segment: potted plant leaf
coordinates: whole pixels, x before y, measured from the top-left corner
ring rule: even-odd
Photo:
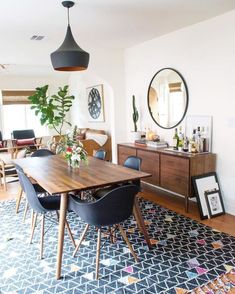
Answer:
[[[50,128],[54,129],[57,134],[58,134],[59,138],[57,145],[57,153],[62,152],[63,150],[64,141],[66,138],[63,134],[63,128],[66,124],[71,126],[71,123],[67,120],[66,116],[70,109],[72,105],[72,103],[75,98],[73,95],[68,95],[68,85],[63,87],[59,87],[59,91],[55,95],[48,96],[48,85],[36,88],[36,92],[32,95],[28,97],[32,105],[31,108],[35,110],[35,115],[39,116],[41,125],[46,125]]]

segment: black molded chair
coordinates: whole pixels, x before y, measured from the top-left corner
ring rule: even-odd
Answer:
[[[105,150],[101,149],[99,151],[98,149],[95,153],[94,157],[100,159],[101,160],[105,160],[106,154],[107,152]]]
[[[46,149],[45,149],[38,149],[32,153],[31,157],[40,157],[51,156],[55,154],[50,150]],[[16,202],[16,213],[18,213],[19,207],[21,200],[23,192],[22,188],[21,188],[18,194],[18,196]],[[46,193],[46,192],[40,185],[36,184],[34,184],[34,187],[37,193]],[[25,220],[27,211],[27,201],[26,204],[25,209],[24,216],[23,220]]]
[[[38,197],[37,193],[33,185],[29,179],[24,173],[21,167],[16,164],[16,168],[18,175],[20,183],[24,192],[25,192],[28,203],[32,209],[33,210],[32,217],[32,227],[30,239],[30,243],[31,245],[35,229],[37,217],[38,214],[41,214],[41,232],[40,255],[40,259],[44,258],[43,257],[43,248],[44,232],[45,214],[51,211],[56,211],[57,215],[58,219],[59,218],[58,211],[60,208],[60,203],[61,199],[60,195],[40,197]],[[66,220],[65,225],[68,231],[69,236],[71,239],[73,243],[73,244],[75,248],[75,242],[68,224]]]
[[[43,149],[39,149],[33,152],[31,156],[32,157],[43,157],[48,156],[55,155],[55,153],[48,149],[45,149],[41,148]]]
[[[73,254],[74,257],[78,250],[83,240],[90,225],[94,225],[98,230],[97,246],[96,261],[96,271],[95,276],[97,280],[98,278],[100,249],[101,237],[101,230],[103,226],[111,226],[116,225],[114,231],[118,228],[123,238],[126,242],[136,262],[137,261],[137,257],[120,223],[121,223],[128,219],[132,213],[134,203],[134,199],[139,190],[137,186],[130,184],[128,185],[120,186],[110,191],[100,199],[94,202],[84,202],[73,196],[69,196],[69,201],[68,208],[78,214],[82,220],[83,220],[87,223]]]
[[[128,168],[134,169],[136,170],[140,170],[141,168],[142,159],[140,157],[134,156],[129,156],[125,161],[123,165],[124,166]],[[116,185],[110,187],[110,186],[105,188],[99,189],[93,194],[93,197],[96,199],[98,199],[102,197],[109,191],[118,186]],[[132,181],[133,184],[139,187],[139,191],[141,191],[141,187],[140,180],[136,180]]]
[[[134,156],[129,156],[125,161],[123,165],[124,166],[128,168],[134,169],[137,170],[139,170],[140,172],[142,160],[140,157]],[[131,182],[136,185],[141,189],[140,186],[140,180],[136,180]]]

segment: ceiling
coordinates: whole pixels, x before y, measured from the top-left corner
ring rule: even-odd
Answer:
[[[235,0],[229,0],[113,0],[78,0],[76,4],[70,11],[70,17],[72,30],[78,44],[85,50],[90,52],[96,49],[109,48],[126,48],[193,24],[208,19],[235,9]],[[0,74],[9,74],[19,72],[21,67],[28,74],[34,66],[39,66],[42,73],[50,67],[50,53],[58,48],[64,38],[65,34],[67,18],[66,11],[59,0],[9,0],[0,2],[0,33],[1,37],[0,48],[0,64],[7,64],[6,69],[0,68]],[[46,37],[41,41],[33,41],[29,39],[34,35],[42,35]]]

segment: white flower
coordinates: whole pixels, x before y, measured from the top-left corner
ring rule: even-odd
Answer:
[[[77,160],[78,161],[82,160],[81,159],[79,154],[73,154],[71,157],[72,162],[73,161]]]
[[[76,150],[77,153],[81,153],[82,149],[81,147],[77,147]]]

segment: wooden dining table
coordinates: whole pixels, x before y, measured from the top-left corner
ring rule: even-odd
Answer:
[[[61,278],[61,273],[63,250],[64,234],[68,197],[68,193],[72,191],[84,191],[107,186],[115,184],[122,183],[151,176],[150,174],[121,166],[92,157],[88,157],[88,165],[82,163],[78,169],[73,169],[69,167],[65,159],[60,155],[53,155],[55,156],[39,157],[32,157],[12,160],[21,167],[28,176],[32,178],[41,186],[52,195],[55,194],[61,194],[60,216],[59,220],[58,239],[57,258],[56,279]],[[143,234],[149,248],[151,248],[151,244],[140,209],[137,198],[135,198],[133,213],[136,219],[139,228]]]

